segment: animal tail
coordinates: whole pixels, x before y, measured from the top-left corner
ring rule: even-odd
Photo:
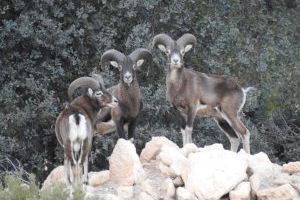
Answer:
[[[246,95],[249,91],[254,90],[254,91],[258,90],[254,87],[248,87],[246,88],[242,88],[243,91]]]

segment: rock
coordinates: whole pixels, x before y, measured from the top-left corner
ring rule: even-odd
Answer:
[[[247,162],[245,159],[241,159],[236,153],[231,151],[225,150],[217,146],[217,148],[211,148],[207,147],[205,151],[190,154],[188,158],[189,163],[189,167],[184,170],[182,177],[185,184],[185,188],[196,195],[196,197],[200,198],[209,199],[218,199],[229,192],[234,188],[241,182],[247,178],[246,169],[247,171]]]
[[[184,183],[181,177],[179,176],[177,177],[172,180],[174,185],[177,187],[185,185],[184,184]]]
[[[198,151],[198,147],[193,143],[187,143],[184,147],[180,149],[180,151],[185,157],[189,157],[187,156],[191,153],[194,153]]]
[[[144,192],[141,192],[139,196],[139,200],[154,200],[150,195]]]
[[[183,156],[180,152],[178,148],[163,146],[161,149],[161,151],[158,156],[158,157],[165,165],[169,166],[172,171],[178,176],[182,174],[183,170],[189,165],[187,158]]]
[[[170,177],[176,177],[176,176],[175,172],[166,165],[164,163],[160,162],[158,166],[158,167],[162,173]]]
[[[293,185],[293,189],[294,187],[298,192],[300,195],[300,173],[295,173],[297,174],[293,174],[291,177],[290,183],[292,187]]]
[[[241,183],[233,190],[229,193],[230,200],[251,200],[251,187],[249,182],[243,182]]]
[[[168,178],[162,183],[161,190],[163,195],[163,199],[174,199],[175,197],[175,188],[173,183],[171,179],[169,178]]]
[[[183,187],[178,187],[176,190],[176,194],[177,200],[197,200],[197,199],[193,194]]]
[[[300,172],[300,161],[296,161],[298,162],[291,162],[287,164],[284,164],[282,170],[282,171],[287,173],[292,174],[299,172]]]
[[[273,187],[262,190],[259,190],[257,193],[258,200],[295,200],[299,197],[297,193],[290,184],[286,184],[278,187]]]
[[[131,186],[121,186],[119,187],[118,187],[117,191],[118,193],[118,197],[121,199],[132,199],[133,197],[133,187]]]
[[[147,142],[144,149],[142,151],[140,157],[140,159],[142,163],[147,162],[156,157],[160,151],[162,146],[166,146],[173,147],[179,149],[179,147],[173,142],[164,137],[154,137],[150,140],[152,141]]]
[[[269,175],[271,171],[272,172],[273,167],[273,163],[271,162],[266,154],[262,152],[259,153],[254,155],[252,155],[250,156],[248,161],[250,172],[253,174],[257,174],[255,173],[263,174],[261,175],[268,173]]]
[[[110,177],[110,172],[107,170],[103,171],[97,172],[90,172],[89,174],[89,178],[88,185],[93,186],[91,187],[96,187],[101,185],[108,181]]]
[[[136,183],[141,182],[144,178],[144,171],[139,159],[139,158],[136,152],[135,146],[129,141],[123,139],[119,139],[117,143],[109,160],[110,179],[116,182],[121,185],[126,186],[131,186]]]
[[[56,168],[52,170],[44,182],[42,188],[42,190],[51,185],[54,183],[60,182],[65,183],[64,166],[60,166],[56,167]]]
[[[223,145],[221,144],[216,143],[218,144],[214,144],[206,146],[202,148],[198,148],[199,153],[200,152],[209,151],[220,150],[224,150]]]
[[[143,181],[141,185],[141,190],[151,196],[156,193],[157,193],[152,186],[149,179],[148,179],[144,181]]]

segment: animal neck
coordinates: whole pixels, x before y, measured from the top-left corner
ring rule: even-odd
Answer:
[[[91,119],[95,118],[95,117],[100,109],[101,109],[101,107],[96,100],[94,100],[90,98],[86,95],[82,95],[82,96],[77,97],[75,101],[73,103],[74,106],[78,106],[82,108],[87,114]]]
[[[171,66],[171,63],[168,68],[167,77],[167,84],[181,84],[182,80],[183,82],[183,77],[182,73],[184,68],[182,67],[184,66],[180,67],[181,68]]]

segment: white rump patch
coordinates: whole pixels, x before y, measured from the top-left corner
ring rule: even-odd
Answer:
[[[80,114],[79,115],[79,124],[76,124],[76,121],[74,113],[73,115],[70,115],[69,118],[70,132],[69,137],[72,143],[78,139],[83,140],[87,137],[87,123],[85,118],[84,115]]]

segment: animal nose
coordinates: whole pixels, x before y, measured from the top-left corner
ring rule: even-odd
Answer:
[[[130,80],[132,76],[130,74],[126,74],[125,77],[125,79],[129,80],[129,78]]]
[[[178,63],[179,59],[175,58],[177,59],[173,59],[174,63]]]

